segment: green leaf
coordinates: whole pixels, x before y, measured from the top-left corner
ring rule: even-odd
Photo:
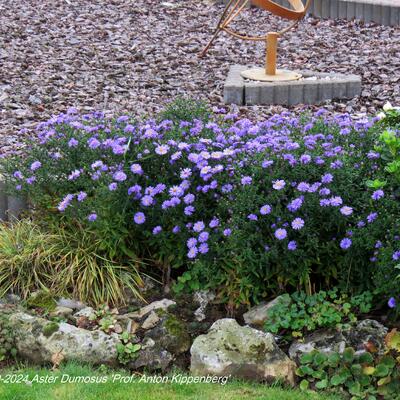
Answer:
[[[333,375],[331,379],[331,385],[336,386],[344,384],[347,379],[347,376],[343,376],[336,374],[337,375]]]
[[[361,393],[361,386],[359,382],[355,382],[350,385],[349,386],[349,390],[350,394],[355,395],[360,395]]]
[[[349,347],[350,348],[346,348],[343,353],[343,360],[347,363],[352,363],[354,359],[355,351],[354,349]]]
[[[373,357],[370,352],[366,352],[362,354],[361,354],[358,359],[358,362],[362,364],[369,364],[373,362]]]
[[[304,391],[308,389],[309,387],[309,382],[307,380],[303,379],[300,384],[300,386],[299,384],[300,390]]]
[[[328,356],[326,354],[319,352],[315,354],[313,361],[316,366],[320,366],[325,363],[328,359]]]
[[[318,389],[324,389],[328,387],[328,379],[324,379],[320,381],[315,384],[315,387]]]
[[[378,364],[376,367],[375,371],[373,375],[379,377],[385,377],[390,374],[390,370],[388,366],[384,364]]]
[[[303,364],[308,364],[312,362],[314,357],[314,353],[312,352],[308,353],[305,353],[301,355],[300,359],[300,363]]]

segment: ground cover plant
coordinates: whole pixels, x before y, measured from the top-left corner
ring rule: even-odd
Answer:
[[[164,276],[170,276],[172,268],[180,268],[172,276],[178,276],[177,290],[212,287],[217,290],[221,300],[231,304],[248,304],[284,290],[303,289],[308,293],[336,285],[347,291],[379,290],[383,276],[378,276],[380,252],[397,244],[386,243],[386,233],[393,231],[394,216],[399,215],[399,203],[390,187],[382,189],[367,186],[366,181],[373,181],[384,162],[376,146],[381,129],[376,119],[353,120],[349,115],[330,117],[321,110],[314,115],[295,116],[289,113],[278,114],[258,124],[217,109],[215,115],[205,115],[203,105],[196,108],[192,102],[186,111],[182,102],[178,114],[173,106],[164,115],[152,120],[137,121],[127,116],[109,118],[98,112],[80,116],[74,108],[38,126],[38,139],[31,141],[26,155],[7,158],[2,169],[8,184],[15,192],[28,197],[34,207],[36,219],[65,230],[79,225],[85,233],[98,240],[102,257],[120,263],[128,263],[142,259],[164,271]]]

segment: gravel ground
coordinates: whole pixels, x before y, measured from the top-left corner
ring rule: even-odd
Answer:
[[[20,129],[31,128],[38,122],[73,105],[83,111],[97,109],[139,114],[152,113],[178,96],[207,99],[214,105],[221,105],[223,84],[230,64],[262,64],[264,57],[263,43],[243,42],[222,34],[203,60],[197,56],[209,38],[223,7],[210,0],[19,0],[0,0],[0,153],[6,153],[17,143]],[[333,111],[346,111],[354,113],[373,113],[387,101],[400,105],[400,27],[395,28],[338,20],[320,20],[308,17],[293,31],[288,33],[280,42],[279,66],[293,69],[312,69],[323,72],[335,71],[360,74],[364,80],[362,96],[347,102],[329,103],[325,106]],[[239,30],[263,33],[277,25],[275,18],[258,9],[247,9],[236,26]],[[244,113],[259,118],[268,113],[282,110],[282,107],[254,107],[240,109]]]

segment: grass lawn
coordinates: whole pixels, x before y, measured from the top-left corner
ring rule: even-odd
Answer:
[[[98,370],[70,363],[62,367],[59,371],[53,372],[46,369],[36,370],[32,368],[26,368],[1,371],[0,394],[0,400],[44,400],[120,400],[124,399],[135,400],[151,400],[158,399],[162,400],[183,399],[204,400],[212,399],[225,400],[260,399],[283,400],[332,400],[340,398],[336,396],[321,395],[311,392],[304,393],[296,390],[283,389],[279,387],[269,387],[259,384],[252,384],[235,381],[228,382],[226,385],[206,383],[189,384],[167,383],[151,383],[139,382],[140,376],[135,377],[135,381],[128,383],[112,382],[113,379],[118,379],[117,374],[128,376],[126,371]],[[66,379],[67,375],[70,379],[74,377],[101,378],[108,381],[104,383],[61,383],[62,378]],[[7,374],[14,379],[27,380],[52,379],[56,382],[41,383],[37,382],[27,383],[6,383]]]

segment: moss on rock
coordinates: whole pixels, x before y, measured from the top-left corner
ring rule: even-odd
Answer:
[[[56,308],[57,304],[53,296],[49,291],[42,290],[32,293],[32,294],[28,299],[26,305],[27,303],[28,308],[41,308],[48,312],[52,311]]]
[[[51,322],[50,322],[44,326],[42,331],[43,335],[47,337],[51,336],[54,332],[57,332],[59,328],[59,324],[53,321]]]

